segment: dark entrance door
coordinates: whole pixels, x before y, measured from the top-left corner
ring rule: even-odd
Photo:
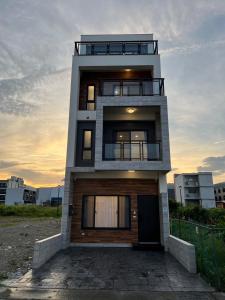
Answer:
[[[138,230],[139,242],[142,243],[159,243],[160,241],[160,232],[159,211],[159,203],[158,198],[157,196],[147,195],[139,195],[138,198]]]

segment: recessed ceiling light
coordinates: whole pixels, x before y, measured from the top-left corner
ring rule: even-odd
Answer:
[[[127,109],[128,114],[129,113],[133,113],[137,110],[135,108],[129,107]]]

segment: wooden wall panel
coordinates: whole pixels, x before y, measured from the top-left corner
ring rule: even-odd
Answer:
[[[73,202],[74,210],[74,214],[72,218],[71,231],[71,242],[84,243],[136,243],[138,240],[137,197],[138,194],[153,195],[158,195],[158,181],[147,179],[77,179],[75,183],[74,198]],[[82,201],[83,195],[129,195],[131,199],[131,230],[107,230],[81,229],[82,207]],[[134,209],[136,212],[136,218],[132,217]]]

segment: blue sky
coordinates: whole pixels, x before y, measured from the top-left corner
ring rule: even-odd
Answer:
[[[81,0],[77,1],[57,0],[0,0],[0,174],[2,178],[14,175],[23,176],[28,183],[39,185],[50,185],[59,184],[64,176],[70,81],[71,59],[74,41],[79,39],[79,34],[124,33],[153,33],[155,39],[159,39],[159,50],[161,55],[162,75],[165,79],[166,95],[168,96],[171,148],[173,170],[168,177],[172,181],[173,172],[180,172],[202,170],[214,171],[214,182],[225,181],[225,36],[225,0],[208,1],[204,0],[159,0],[119,1]]]

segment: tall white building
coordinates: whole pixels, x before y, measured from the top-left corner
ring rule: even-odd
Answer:
[[[198,173],[190,173],[176,174],[174,175],[175,193],[176,201],[180,203],[184,206],[186,206],[190,204],[199,205],[204,208],[211,208],[215,207],[215,201],[212,174],[211,172],[200,172]]]
[[[158,42],[154,40],[152,34],[135,34],[129,35],[82,35],[80,41],[75,43],[75,50],[73,58],[72,69],[70,108],[64,201],[63,207],[62,230],[64,245],[72,243],[86,245],[119,245],[128,246],[140,244],[166,246],[169,230],[168,200],[166,175],[170,168],[169,134],[168,129],[167,99],[164,89],[164,81],[161,76],[160,59],[158,52]]]
[[[0,204],[5,205],[26,204],[35,204],[36,202],[36,188],[26,185],[25,184],[23,178],[20,178],[12,175],[10,179],[2,180],[0,180]]]
[[[221,183],[214,184],[214,191],[216,203],[216,206],[221,208],[225,208],[225,182],[221,182]]]

